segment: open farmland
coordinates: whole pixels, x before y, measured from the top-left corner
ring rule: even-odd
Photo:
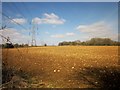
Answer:
[[[104,84],[109,84],[109,86],[111,82],[109,80],[111,78],[115,80],[114,82],[112,79],[112,83],[116,83],[115,84],[119,82],[120,70],[118,63],[118,47],[116,46],[56,46],[52,47],[39,47],[23,48],[19,48],[19,52],[17,49],[3,49],[3,62],[5,62],[6,63],[8,68],[10,68],[14,69],[17,71],[23,70],[22,71],[27,73],[31,77],[27,78],[27,82],[29,83],[29,87],[48,88],[83,88],[96,87],[100,87]],[[108,77],[108,82],[104,82],[104,78]],[[118,81],[116,81],[116,77],[117,79]]]

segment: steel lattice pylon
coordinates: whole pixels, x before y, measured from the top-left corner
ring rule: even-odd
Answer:
[[[36,36],[35,38],[36,34],[36,31],[35,24],[33,24],[32,31],[31,30],[32,35],[32,39],[31,46],[36,46]]]

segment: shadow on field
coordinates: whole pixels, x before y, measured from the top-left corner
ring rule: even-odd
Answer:
[[[5,88],[14,88],[25,87],[29,86],[27,85],[27,81],[26,80],[30,78],[30,74],[20,69],[21,70],[14,70],[16,69],[6,67],[6,66],[4,63],[2,66],[2,87]]]
[[[91,67],[86,67],[85,69],[78,71],[80,72],[76,71],[75,70],[76,74],[75,78],[80,81],[82,77],[84,80],[84,82],[86,82],[90,84],[91,85],[96,88],[96,87],[101,88],[120,88],[120,67],[109,67],[105,68],[107,67],[99,68],[101,67],[97,68]]]
[[[35,74],[30,73],[22,70],[22,69],[17,70],[14,68],[7,67],[3,62],[2,69],[2,88],[27,88],[32,87],[31,84],[34,84],[32,83],[37,82],[38,84],[37,80],[33,79],[35,80],[32,80],[34,76],[35,78]],[[45,72],[41,72],[41,74],[39,72],[40,76],[42,74]],[[38,86],[42,85],[44,84],[41,84]]]
[[[14,68],[10,67],[7,67],[3,62],[2,67],[2,83],[5,83],[10,81],[13,76],[18,75],[22,78],[27,79],[29,79],[32,74],[29,73],[24,71],[21,69],[18,70]]]

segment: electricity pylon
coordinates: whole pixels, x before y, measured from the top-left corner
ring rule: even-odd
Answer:
[[[31,46],[36,46],[36,28],[34,23],[33,22],[32,26],[33,24],[31,33],[32,35],[32,39]]]

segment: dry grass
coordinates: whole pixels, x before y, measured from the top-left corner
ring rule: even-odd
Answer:
[[[94,87],[94,85],[92,85],[88,82],[86,80],[76,79],[75,77],[78,72],[82,71],[86,68],[110,68],[110,67],[119,68],[118,63],[118,47],[116,46],[60,46],[56,47],[36,47],[25,49],[27,48],[20,48],[19,47],[20,52],[18,52],[17,49],[10,49],[8,50],[4,49],[3,52],[3,61],[8,63],[8,67],[11,67],[17,70],[22,70],[28,73],[30,73],[32,78],[30,79],[31,83],[34,81],[37,83],[43,82],[44,83],[43,87],[49,87],[47,88],[56,87],[61,87],[59,88],[66,87],[74,87],[78,88],[85,87]],[[21,57],[20,51],[22,54],[22,56]],[[38,87],[40,86],[35,86]]]

